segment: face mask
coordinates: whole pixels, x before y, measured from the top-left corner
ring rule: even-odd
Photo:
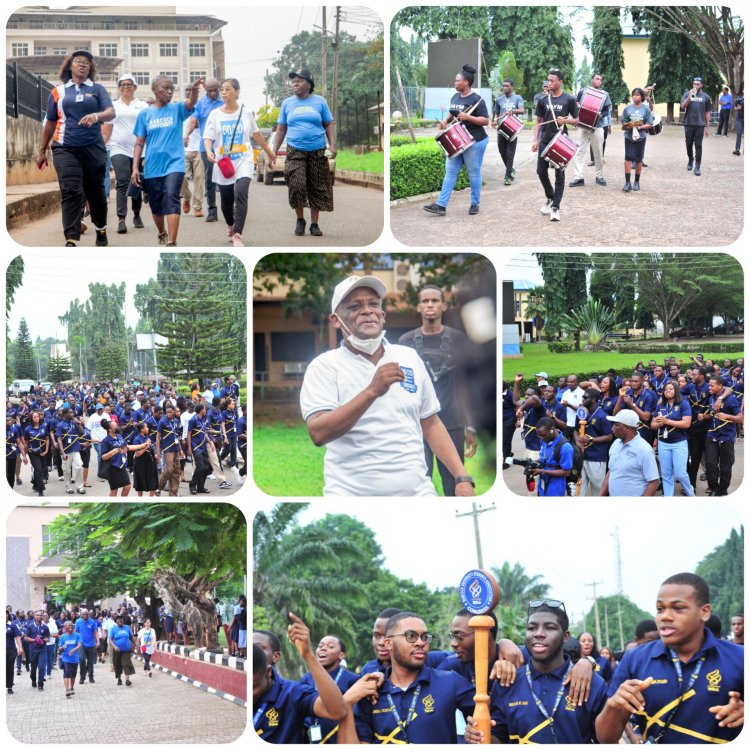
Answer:
[[[375,338],[365,339],[357,337],[348,330],[338,314],[335,314],[341,324],[342,328],[347,334],[346,339],[354,348],[363,353],[369,355],[374,355],[380,347],[385,335],[385,329]]]

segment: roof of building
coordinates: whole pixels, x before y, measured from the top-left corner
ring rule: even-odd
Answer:
[[[541,285],[539,283],[533,282],[526,280],[522,280],[514,279],[513,282],[514,290],[522,291],[527,290],[532,290],[537,288]]]

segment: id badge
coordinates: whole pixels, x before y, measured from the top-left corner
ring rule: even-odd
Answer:
[[[76,103],[80,103],[84,101],[84,95],[82,94],[77,94],[75,98]]]
[[[322,734],[320,725],[316,723],[310,726],[308,733],[309,740],[311,744],[315,744],[320,743],[322,738]]]

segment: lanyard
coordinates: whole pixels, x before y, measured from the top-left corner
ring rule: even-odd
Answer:
[[[421,688],[421,684],[418,684],[414,692],[410,707],[408,711],[406,721],[402,720],[393,700],[390,693],[387,693],[387,700],[396,720],[397,727],[401,729],[402,733],[408,744],[408,735],[406,730],[412,721],[415,715],[415,707]]]
[[[339,682],[343,672],[343,667],[339,667],[336,677],[334,681],[335,685],[339,686],[338,685]]]
[[[253,727],[257,730],[261,718],[268,704],[264,703],[261,707],[259,707],[254,716],[253,721]]]
[[[554,727],[554,716],[559,705],[565,689],[565,684],[570,674],[573,665],[570,661],[557,693],[551,714],[549,713],[539,697],[535,693],[533,688],[531,674],[531,669],[530,664],[526,670],[526,678],[529,689],[537,707],[542,714],[549,722],[550,729],[553,737],[554,743],[557,744],[557,739]]]

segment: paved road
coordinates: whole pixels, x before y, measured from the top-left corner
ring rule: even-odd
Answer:
[[[27,672],[15,677],[14,695],[6,695],[6,719],[9,732],[18,741],[35,744],[48,743],[77,745],[103,741],[128,744],[225,743],[237,740],[246,728],[246,709],[155,670],[151,679],[143,676],[141,663],[136,660],[132,686],[117,686],[109,662],[95,668],[95,683],[76,684],[74,697],[66,699],[61,670],[53,670],[53,676],[41,692],[32,687]]]
[[[497,149],[495,133],[489,130],[491,142],[486,150],[483,168],[483,189],[480,215],[468,216],[469,189],[454,192],[445,217],[434,216],[422,211],[422,205],[434,199],[402,203],[390,208],[391,229],[396,239],[411,246],[491,246],[512,247],[533,245],[545,247],[640,246],[726,246],[739,238],[743,226],[744,158],[733,155],[735,134],[727,138],[713,135],[704,140],[702,174],[699,178],[686,170],[687,159],[682,127],[669,126],[659,135],[647,140],[641,192],[624,194],[624,139],[620,130],[613,130],[607,141],[604,172],[608,184],[605,188],[594,184],[594,167],[584,168],[585,187],[571,188],[567,185],[572,179],[572,167],[566,170],[566,186],[561,207],[561,222],[552,222],[538,210],[546,200],[536,173],[536,155],[531,152],[532,131],[525,129],[519,137],[515,160],[517,175],[513,185],[506,187],[502,183],[504,168]],[[721,228],[701,218],[707,213],[716,212],[721,218]]]
[[[324,247],[368,246],[379,237],[383,229],[384,193],[380,190],[338,183],[334,189],[334,213],[321,213],[320,224],[324,237],[314,237],[309,234],[309,214],[308,218],[308,233],[302,237],[294,236],[295,216],[287,201],[287,189],[285,183],[277,182],[270,186],[255,182],[250,187],[248,218],[243,236],[246,245],[254,247],[276,247],[280,246],[326,248]],[[232,248],[226,237],[226,226],[221,215],[217,223],[206,223],[205,219],[183,214],[178,235],[178,247]],[[59,212],[11,229],[10,235],[19,244],[29,246],[56,247],[64,245]],[[113,191],[109,206],[108,232],[110,241],[109,251],[122,247],[157,246],[157,233],[147,206],[142,213],[145,229],[135,230],[128,220],[128,234],[116,235],[117,224]],[[95,238],[91,226],[79,241],[80,246],[93,247]]]
[[[205,486],[210,492],[213,500],[218,501],[239,491],[241,487],[237,473],[224,466],[226,481],[233,486],[228,489],[218,489],[219,481],[208,479]],[[86,498],[97,497],[104,497],[109,495],[109,482],[99,480],[96,475],[97,457],[93,450],[91,454],[88,482],[92,487],[86,489]],[[63,497],[69,500],[82,499],[78,494],[67,495],[65,491],[65,482],[58,480],[57,472],[53,465],[45,492],[45,497]],[[21,484],[14,487],[17,493],[25,498],[39,499],[37,494],[33,491],[31,479],[32,474],[31,465],[21,463]],[[206,501],[207,495],[202,495],[191,496],[186,482],[180,484],[179,496],[193,498]],[[185,467],[185,477],[189,480],[192,476],[192,463],[187,463]],[[162,493],[161,499],[168,498],[168,489]],[[135,491],[131,489],[130,498],[137,497]]]
[[[501,472],[507,487],[517,495],[528,496],[528,492],[523,474],[523,466],[512,466]],[[735,444],[735,459],[729,493],[733,493],[740,487],[744,474],[744,438]],[[522,458],[525,454],[525,448],[520,435],[520,430],[516,430],[513,438],[512,449],[515,456]],[[707,498],[705,494],[707,483],[699,479],[696,496],[710,502],[713,498]],[[676,483],[675,496],[681,498],[679,484]],[[718,498],[717,503],[722,501]]]

